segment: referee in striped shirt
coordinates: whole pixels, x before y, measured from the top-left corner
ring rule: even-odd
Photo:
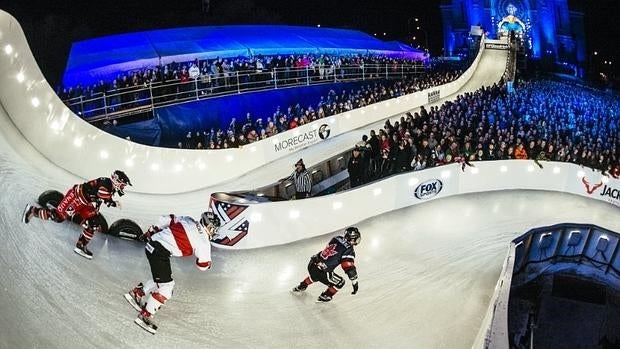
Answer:
[[[285,178],[294,182],[296,192],[295,199],[299,199],[306,198],[310,197],[312,186],[312,182],[310,174],[309,174],[302,159],[300,159],[295,165],[295,169],[289,177]]]

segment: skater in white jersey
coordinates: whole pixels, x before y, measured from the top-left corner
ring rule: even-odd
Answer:
[[[153,322],[153,316],[166,301],[171,298],[175,282],[172,278],[170,256],[181,257],[196,256],[196,266],[203,271],[211,268],[211,248],[210,241],[220,224],[219,218],[211,212],[204,212],[199,222],[188,216],[179,216],[171,215],[161,217],[159,226],[151,226],[140,239],[147,241],[145,252],[151,269],[152,279],[139,284],[125,295],[126,300],[140,313],[134,322],[149,332],[155,334],[157,327]]]

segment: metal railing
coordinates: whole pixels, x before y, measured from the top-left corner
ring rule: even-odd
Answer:
[[[373,64],[346,66],[337,66],[282,68],[259,71],[236,71],[213,74],[204,74],[194,78],[148,83],[96,93],[89,96],[79,96],[65,100],[65,104],[75,113],[90,122],[116,119],[132,115],[149,112],[157,107],[188,102],[220,96],[260,90],[276,89],[295,86],[306,86],[319,84],[384,79],[401,79],[425,73],[426,68],[422,62],[413,64]]]

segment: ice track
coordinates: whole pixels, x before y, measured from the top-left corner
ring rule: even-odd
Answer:
[[[45,159],[21,136],[0,104],[0,229],[0,291],[0,348],[276,348],[467,348],[471,346],[484,316],[510,240],[531,227],[562,222],[593,223],[616,231],[620,230],[620,216],[617,207],[565,194],[522,191],[469,195],[439,200],[369,219],[358,224],[363,235],[362,243],[357,250],[360,290],[356,296],[350,296],[350,283],[329,304],[316,304],[315,300],[324,287],[312,285],[306,294],[296,296],[288,291],[305,276],[308,257],[323,247],[329,237],[323,236],[282,246],[246,251],[214,251],[213,270],[201,272],[193,266],[193,260],[173,260],[174,277],[177,285],[172,300],[156,315],[160,330],[154,337],[133,324],[136,313],[123,298],[123,293],[150,274],[142,244],[97,235],[90,246],[96,257],[90,262],[71,252],[80,230],[76,225],[34,221],[26,226],[20,222],[21,210],[44,190],[52,188],[63,191],[72,184],[82,181]],[[290,173],[293,162],[302,156],[309,165],[347,148],[379,123],[330,140],[265,166],[253,173],[220,186],[178,195],[153,195],[130,193],[122,198],[123,211],[105,208],[103,212],[110,221],[129,216],[144,225],[151,223],[156,215],[170,212],[189,213],[204,205],[212,191],[258,187]],[[498,80],[504,69],[505,53],[490,50],[484,53],[477,72],[460,92],[471,91]]]
[[[95,259],[88,261],[72,253],[72,245],[79,234],[78,226],[37,221],[25,226],[19,222],[21,208],[47,186],[42,176],[3,145],[0,160],[0,187],[5,194],[0,199],[0,232],[3,243],[0,248],[0,262],[3,272],[0,327],[0,348],[141,348],[155,345],[179,348],[302,348],[328,345],[339,348],[467,348],[472,344],[492,293],[510,239],[530,227],[568,221],[593,223],[620,230],[620,217],[616,207],[564,194],[533,192],[512,192],[471,195],[439,200],[360,222],[363,240],[357,251],[360,276],[360,293],[351,297],[349,284],[328,305],[313,302],[324,287],[314,284],[305,295],[295,296],[288,290],[304,277],[308,257],[323,247],[327,237],[320,237],[283,246],[247,251],[214,251],[214,269],[203,273],[194,268],[191,260],[173,260],[174,275],[177,285],[173,299],[156,315],[161,329],[154,337],[131,323],[136,314],[122,297],[123,292],[148,275],[148,267],[141,244],[98,235],[91,244]]]

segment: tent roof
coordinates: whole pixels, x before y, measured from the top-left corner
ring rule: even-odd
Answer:
[[[72,45],[63,80],[65,86],[73,86],[79,83],[91,84],[100,79],[111,79],[121,71],[129,71],[172,62],[181,62],[193,59],[208,59],[240,56],[303,53],[376,53],[399,57],[422,58],[424,53],[401,43],[385,42],[360,31],[343,29],[291,26],[257,25],[241,25],[239,26],[209,26],[146,31],[109,36],[77,42]]]

